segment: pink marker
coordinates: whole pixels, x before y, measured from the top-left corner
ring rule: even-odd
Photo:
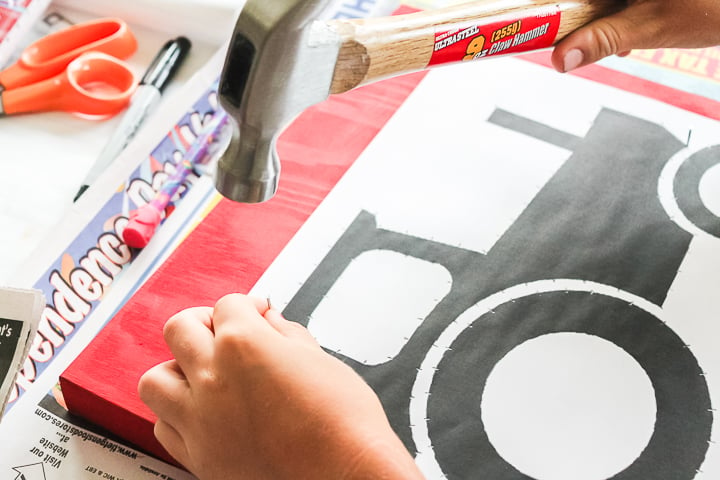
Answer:
[[[210,147],[217,139],[227,121],[227,115],[223,112],[218,112],[204,133],[199,136],[188,151],[183,159],[177,166],[175,173],[167,179],[151,201],[145,205],[131,212],[129,216],[129,221],[122,234],[124,242],[129,246],[135,248],[143,248],[148,244],[162,220],[164,211],[167,206],[196,164],[204,162],[210,154]]]

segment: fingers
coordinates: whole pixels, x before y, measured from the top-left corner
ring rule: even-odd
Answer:
[[[667,43],[664,25],[665,17],[659,15],[657,5],[653,2],[638,2],[630,5],[623,10],[613,15],[599,19],[577,30],[558,43],[553,52],[551,58],[554,68],[561,72],[567,72],[598,61],[610,55],[627,54],[633,49],[657,48]]]
[[[156,438],[167,452],[181,464],[187,467],[190,466],[190,459],[186,445],[182,437],[176,429],[172,425],[161,419],[159,419],[154,426],[154,433]]]
[[[190,390],[186,378],[179,368],[175,360],[170,360],[154,367],[147,371],[140,379],[138,385],[138,392],[141,400],[159,417],[171,422],[182,419],[185,413],[184,401],[189,398]]]
[[[212,320],[214,329],[216,336],[227,334],[244,336],[256,333],[272,331],[263,316],[269,310],[267,300],[240,294],[231,294],[225,296],[218,301],[215,306]]]
[[[298,323],[286,320],[278,310],[272,308],[266,312],[264,316],[268,323],[277,331],[286,337],[293,338],[319,348],[317,341],[315,339],[305,327]]]
[[[170,318],[165,324],[163,334],[166,342],[181,369],[190,378],[194,378],[197,372],[203,371],[211,361],[213,352],[214,335],[212,329],[212,309],[208,307],[197,307],[184,310]]]
[[[263,357],[262,352],[271,354],[278,345],[278,335],[298,341],[312,348],[320,348],[316,341],[304,326],[284,319],[279,311],[271,307],[269,300],[238,294],[224,296],[216,305],[213,316],[213,320],[216,336],[216,350],[221,357],[231,353],[234,360],[247,361],[259,361]]]

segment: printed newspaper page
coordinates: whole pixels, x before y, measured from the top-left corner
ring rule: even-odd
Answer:
[[[25,290],[9,288],[1,288],[0,293],[0,417],[1,417],[18,373],[23,364],[36,333],[41,311],[45,301],[42,292],[35,290]]]

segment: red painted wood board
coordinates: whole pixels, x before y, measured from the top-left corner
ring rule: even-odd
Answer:
[[[373,84],[331,99],[306,111],[280,138],[278,148],[282,169],[278,192],[272,200],[258,205],[239,204],[223,199],[106,326],[59,378],[68,410],[106,429],[151,454],[168,461],[173,461],[153,436],[154,414],[138,399],[137,386],[140,376],[151,367],[172,357],[161,336],[163,324],[173,314],[187,307],[212,304],[229,292],[247,293],[297,231],[425,75],[418,73]]]

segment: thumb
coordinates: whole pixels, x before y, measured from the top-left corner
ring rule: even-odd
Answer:
[[[661,22],[651,2],[634,3],[616,14],[596,20],[570,34],[557,44],[552,54],[551,60],[554,68],[560,72],[566,72],[598,61],[610,55],[626,55],[633,49],[657,48],[661,45],[662,29]]]
[[[291,321],[285,319],[280,312],[274,308],[270,308],[265,314],[264,316],[267,321],[273,328],[286,337],[296,339],[314,347],[319,347],[315,339],[305,327],[298,323]]]

